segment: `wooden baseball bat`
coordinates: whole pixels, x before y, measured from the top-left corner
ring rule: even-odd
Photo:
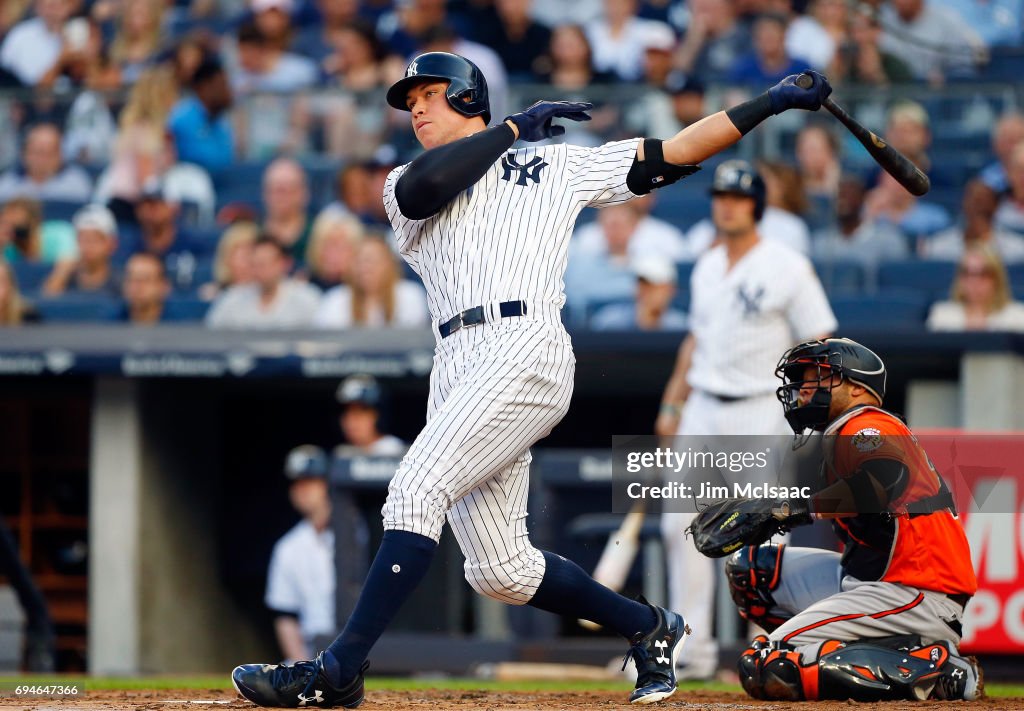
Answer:
[[[840,121],[857,139],[884,170],[891,175],[909,192],[916,196],[925,195],[930,189],[930,179],[904,155],[892,147],[849,115],[844,109],[828,97],[821,104]],[[808,89],[813,85],[813,77],[805,72],[799,76],[795,83],[801,88]]]
[[[636,502],[623,520],[619,528],[610,535],[592,577],[599,583],[615,591],[621,590],[625,583],[639,549],[640,541],[640,532],[645,516],[645,505],[642,499]],[[592,621],[580,619],[578,623],[586,629],[595,630],[601,627]]]

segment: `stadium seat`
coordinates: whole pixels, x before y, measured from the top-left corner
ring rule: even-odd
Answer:
[[[116,319],[120,311],[121,301],[108,296],[97,296],[81,294],[60,297],[40,299],[34,305],[44,323],[64,323],[110,321]]]
[[[49,200],[42,203],[44,220],[61,220],[70,222],[74,216],[86,203],[75,201],[67,201]]]
[[[867,281],[865,271],[860,263],[852,261],[844,261],[822,260],[814,260],[814,268],[826,292],[830,294],[839,294],[862,293],[867,289]]]
[[[689,186],[681,186],[677,185],[658,191],[652,211],[652,215],[667,221],[684,232],[700,220],[710,215],[710,198],[703,190],[694,190]]]
[[[23,261],[16,261],[11,264],[16,279],[18,283],[19,289],[22,293],[31,294],[36,293],[41,287],[53,268],[52,264],[31,263]]]
[[[918,260],[884,262],[878,268],[878,290],[895,289],[914,289],[932,299],[941,297],[948,293],[956,271],[956,264],[951,262]]]
[[[839,330],[852,329],[890,329],[899,328],[913,330],[923,326],[931,299],[923,293],[911,290],[894,289],[867,295],[850,295],[836,296],[830,300],[834,312],[839,323]]]
[[[163,320],[169,322],[202,322],[211,303],[195,298],[172,297],[166,301]]]
[[[679,289],[689,291],[690,280],[694,267],[694,262],[680,262],[676,264],[677,278],[677,285]]]

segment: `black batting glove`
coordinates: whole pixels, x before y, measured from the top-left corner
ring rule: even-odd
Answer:
[[[588,102],[544,101],[538,101],[524,111],[507,116],[504,120],[513,122],[519,131],[519,138],[528,142],[536,142],[565,134],[565,127],[551,124],[554,118],[561,118],[577,121],[588,121],[592,119],[586,112],[593,108],[593,104]]]
[[[804,73],[812,77],[812,85],[807,88],[802,88],[797,84],[800,74],[790,75],[768,90],[768,94],[773,114],[778,114],[789,109],[797,108],[806,110],[815,111],[821,107],[822,103],[831,93],[832,89],[826,77],[815,71],[810,70]]]

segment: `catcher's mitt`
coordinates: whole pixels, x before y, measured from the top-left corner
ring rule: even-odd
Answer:
[[[761,544],[779,531],[787,531],[793,526],[812,522],[806,501],[775,501],[764,499],[725,499],[709,505],[702,510],[687,530],[688,535],[692,535],[696,547],[703,555],[714,558],[725,557],[743,546]]]

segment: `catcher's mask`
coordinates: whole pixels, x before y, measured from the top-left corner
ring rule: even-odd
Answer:
[[[798,436],[808,429],[822,431],[828,426],[832,389],[845,379],[865,387],[882,403],[885,395],[886,375],[885,365],[877,354],[857,342],[844,338],[831,338],[799,344],[786,352],[779,361],[774,374],[784,382],[775,392],[783,406],[785,417]],[[809,401],[801,402],[800,391],[814,389]],[[813,368],[813,377],[809,377],[808,368]]]

